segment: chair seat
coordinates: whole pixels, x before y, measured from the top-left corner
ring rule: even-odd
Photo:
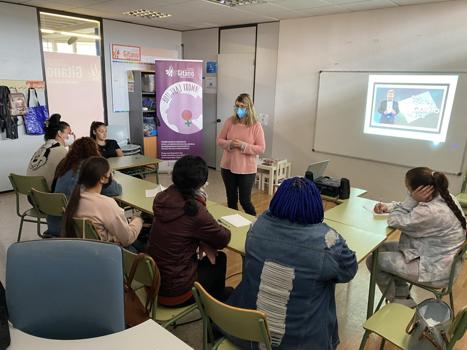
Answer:
[[[34,208],[30,208],[24,212],[25,216],[35,217],[36,218],[45,219],[47,216],[40,213]]]
[[[415,310],[400,304],[395,303],[391,303],[386,305],[366,321],[363,326],[366,329],[381,336],[393,344],[403,349],[407,349],[410,337],[406,332],[406,328],[415,313]]]
[[[197,304],[192,304],[184,307],[174,308],[166,307],[159,304],[158,304],[156,312],[156,321],[161,322],[166,322],[171,320],[172,319],[177,316],[189,314],[197,308]]]
[[[229,340],[226,338],[222,338],[216,343],[216,347],[213,347],[217,350],[240,350],[243,349],[239,347],[234,344]]]

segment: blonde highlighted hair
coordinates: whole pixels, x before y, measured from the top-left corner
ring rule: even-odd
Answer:
[[[253,101],[249,94],[245,93],[241,93],[236,99],[235,102],[237,102],[241,103],[245,105],[248,113],[246,117],[245,118],[245,123],[247,126],[251,126],[255,124],[256,124],[258,118],[257,117],[256,111],[254,107]],[[239,122],[239,120],[235,114],[231,117],[234,124],[235,124]]]

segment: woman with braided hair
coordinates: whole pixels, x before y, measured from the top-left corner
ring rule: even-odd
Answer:
[[[238,307],[259,310],[266,313],[273,349],[308,349],[335,350],[339,343],[335,296],[335,283],[346,283],[354,277],[358,266],[354,252],[349,249],[344,239],[335,231],[323,222],[324,213],[320,193],[314,183],[304,178],[297,177],[284,180],[269,204],[269,210],[260,215],[248,233],[242,280],[226,303]],[[226,334],[232,342],[244,349],[259,349],[257,343],[246,342]]]
[[[400,276],[409,281],[426,283],[438,287],[447,286],[453,258],[466,239],[466,220],[460,205],[457,200],[448,190],[448,179],[443,173],[434,171],[426,167],[417,167],[408,171],[405,178],[405,182],[409,195],[403,203],[378,203],[373,210],[377,213],[389,212],[388,225],[401,231],[400,241],[388,241],[380,247],[377,265],[376,281],[382,292],[387,290],[386,297],[389,301],[401,303],[413,307],[417,305],[410,296],[408,283],[392,277],[393,275]],[[371,268],[372,260],[370,256],[367,260],[367,267]]]
[[[195,303],[191,291],[194,281],[200,282],[216,299],[225,300],[230,289],[225,289],[226,255],[222,252],[216,250],[225,248],[230,240],[230,231],[219,224],[206,209],[206,193],[202,189],[208,178],[208,168],[206,162],[200,157],[187,155],[177,160],[174,166],[172,176],[173,185],[160,193],[155,197],[153,205],[154,217],[150,234],[148,252],[155,260],[161,273],[161,285],[159,293],[158,302],[165,306],[176,307]]]

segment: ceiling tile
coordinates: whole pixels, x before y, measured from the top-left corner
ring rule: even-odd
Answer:
[[[307,9],[317,7],[329,6],[329,2],[328,4],[325,0],[268,0],[271,4],[275,4],[281,6],[290,10],[294,10]]]
[[[304,9],[300,10],[301,16],[302,17],[313,16],[317,16],[340,13],[349,12],[349,10],[336,5],[336,6],[332,5],[330,6],[320,7],[316,8]]]
[[[342,7],[352,11],[359,11],[377,9],[382,8],[397,7],[398,5],[389,0],[369,0],[365,1],[357,2],[341,4]]]

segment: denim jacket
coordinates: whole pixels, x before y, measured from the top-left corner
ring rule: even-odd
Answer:
[[[348,282],[355,276],[358,266],[354,252],[348,248],[344,239],[330,227],[323,223],[308,225],[297,224],[274,217],[268,212],[264,212],[249,231],[247,238],[243,277],[241,282],[226,303],[238,307],[261,310],[266,313],[272,340],[273,349],[305,349],[334,350],[339,343],[335,299],[335,284]],[[258,349],[257,344],[243,341],[226,335],[236,344],[246,349]]]
[[[72,169],[68,170],[64,175],[58,178],[56,184],[54,192],[57,193],[64,193],[68,200],[72,192],[78,181],[80,170],[80,166],[75,174]],[[62,217],[48,216],[47,219],[48,229],[48,233],[54,236],[60,235],[60,233],[62,222]],[[101,194],[108,196],[119,196],[122,192],[122,187],[119,183],[114,180],[112,180],[107,187],[103,188]]]

